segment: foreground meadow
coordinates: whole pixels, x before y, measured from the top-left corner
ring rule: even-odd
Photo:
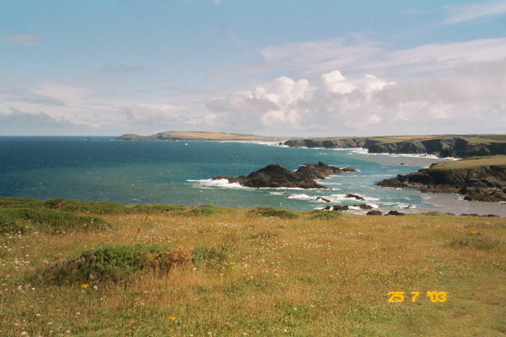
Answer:
[[[0,198],[0,270],[0,336],[506,336],[506,218],[464,217],[440,215],[368,216],[343,215],[337,212],[317,212],[297,213],[263,209],[229,209],[206,206],[198,207],[102,209],[96,205],[65,209],[65,200],[51,204],[52,210],[42,210],[38,219],[33,212],[43,206]],[[120,255],[99,266],[88,264],[90,252],[107,251],[108,247],[139,248],[160,247],[121,260]],[[52,227],[50,218],[62,215],[54,212],[68,213],[86,220],[84,225],[66,227],[74,218],[60,221],[60,226]],[[94,272],[72,273],[85,264]],[[135,266],[132,259],[142,255]]]

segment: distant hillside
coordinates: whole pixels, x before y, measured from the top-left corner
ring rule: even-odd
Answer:
[[[326,148],[354,148],[359,147],[368,149],[370,153],[426,154],[436,155],[442,157],[462,157],[500,155],[506,155],[506,135],[485,135],[481,136],[467,135],[453,135],[449,136],[399,136],[377,137],[350,137],[328,138],[309,138],[305,139],[299,138],[287,140],[284,144],[291,147]]]
[[[118,140],[125,140],[129,141],[138,140],[159,140],[163,141],[168,140],[203,140],[214,141],[218,140],[229,141],[285,141],[286,138],[271,137],[255,136],[257,135],[234,133],[208,132],[192,131],[185,132],[176,131],[167,131],[148,136],[144,136],[133,134],[125,134],[115,139]]]

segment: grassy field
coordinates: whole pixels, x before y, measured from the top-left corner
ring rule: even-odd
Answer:
[[[498,156],[478,157],[472,157],[456,161],[442,162],[438,163],[431,167],[431,169],[457,169],[476,168],[482,166],[506,166],[506,156],[502,155],[496,155]]]
[[[393,216],[356,216],[324,211],[300,213],[267,208],[255,209],[232,209],[211,207],[153,206],[124,207],[118,204],[60,200],[43,202],[2,198],[0,204],[5,216],[0,221],[9,221],[0,237],[0,336],[506,336],[506,218],[492,218],[444,216],[436,214]],[[45,217],[35,216],[39,210],[74,214],[52,231],[51,217],[62,218],[60,213],[44,213]],[[103,225],[92,228],[73,225],[83,217],[92,217]],[[33,211],[31,215],[15,219],[16,226],[9,225],[20,209]]]

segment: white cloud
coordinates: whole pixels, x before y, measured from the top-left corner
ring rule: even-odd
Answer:
[[[371,75],[347,77],[337,70],[322,74],[318,80],[311,83],[302,78],[298,82],[286,77],[282,77],[254,89],[249,93],[234,93],[223,99],[210,102],[208,108],[216,113],[226,114],[225,118],[253,118],[261,123],[261,128],[275,134],[310,135],[345,135],[449,133],[506,132],[504,125],[497,122],[506,119],[506,58],[490,62],[465,63],[448,71],[401,80],[395,82]]]
[[[454,24],[467,21],[488,17],[492,17],[501,16],[506,14],[506,1],[502,0],[492,1],[483,3],[474,3],[463,5],[454,5],[445,7],[448,11],[448,15],[447,19],[443,21],[443,24]]]
[[[40,37],[37,35],[30,34],[24,33],[17,33],[13,34],[7,35],[1,38],[0,39],[0,44],[17,45],[37,45],[41,43]]]

